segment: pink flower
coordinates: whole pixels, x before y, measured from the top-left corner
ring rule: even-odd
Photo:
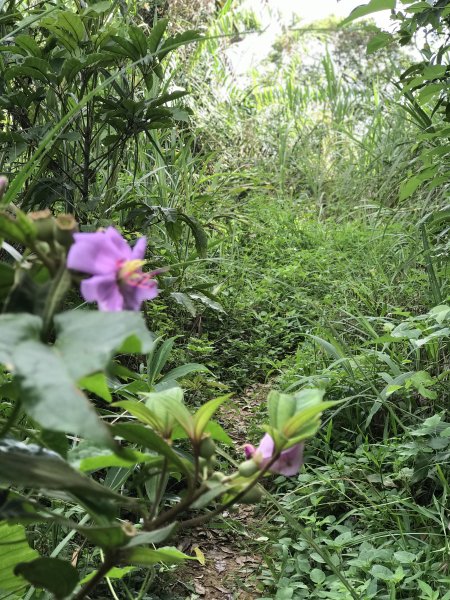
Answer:
[[[152,278],[156,273],[145,273],[141,270],[146,247],[146,237],[139,238],[132,249],[114,227],[109,227],[105,230],[92,233],[74,233],[74,242],[69,251],[67,259],[68,268],[92,275],[81,282],[81,294],[86,301],[98,303],[99,310],[104,311],[139,310],[143,301],[155,298],[158,293],[157,282]]]
[[[299,471],[303,463],[303,452],[304,444],[300,443],[294,445],[286,450],[282,451],[280,457],[273,463],[269,469],[272,473],[276,473],[288,476],[296,475]],[[262,468],[268,464],[274,453],[275,445],[274,441],[270,435],[266,433],[257,448],[250,444],[244,445],[244,451],[247,459],[251,458]]]

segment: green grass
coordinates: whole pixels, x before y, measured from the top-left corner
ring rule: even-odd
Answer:
[[[404,234],[398,225],[376,228],[361,220],[336,223],[335,219],[319,223],[307,207],[290,201],[279,203],[268,196],[254,195],[241,210],[246,219],[234,225],[232,236],[224,240],[217,255],[218,262],[211,266],[218,280],[222,282],[220,297],[226,314],[207,312],[203,319],[203,335],[212,345],[217,357],[217,373],[221,380],[236,388],[277,375],[289,363],[308,334],[315,332],[326,323],[338,323],[347,312],[359,312],[383,317],[395,307],[420,311],[424,307],[425,295],[418,290],[427,289],[427,278],[419,259],[407,268],[407,272],[398,272],[404,254],[395,247],[395,240]]]

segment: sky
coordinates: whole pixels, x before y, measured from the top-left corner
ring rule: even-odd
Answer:
[[[344,18],[357,6],[368,3],[369,0],[244,0],[243,7],[254,11],[259,18],[263,29],[263,34],[246,36],[240,43],[232,45],[227,52],[228,57],[238,78],[245,75],[252,67],[256,67],[260,61],[265,58],[272,45],[282,30],[282,26],[291,24],[294,14],[300,16],[301,20],[306,24],[331,15]],[[370,15],[379,27],[388,29],[390,12],[386,10]]]
[[[359,5],[368,3],[368,0],[269,0],[268,3],[271,8],[279,11],[285,19],[290,20],[291,15],[294,13],[298,14],[305,22],[310,22],[333,14],[337,16],[345,17],[349,15],[352,9]],[[387,25],[389,22],[389,10],[377,13],[372,16],[379,26]],[[246,0],[246,4],[258,10],[263,3],[262,0]]]

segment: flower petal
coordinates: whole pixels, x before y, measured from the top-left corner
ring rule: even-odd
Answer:
[[[106,231],[102,231],[89,233],[74,233],[74,242],[69,251],[67,259],[67,268],[94,275],[100,275],[115,272],[117,271],[119,262],[129,260],[131,256],[131,249],[116,230],[110,226]]]
[[[124,309],[124,300],[116,280],[115,275],[97,275],[81,281],[81,293],[84,299],[88,302],[97,302],[100,311],[119,311]]]
[[[246,459],[248,459],[252,458],[256,451],[256,447],[251,444],[245,444],[244,447],[244,452]]]
[[[140,237],[136,242],[131,252],[132,256],[132,259],[144,259],[145,253],[146,251],[147,241],[146,237]]]
[[[263,437],[257,449],[257,450],[265,461],[271,458],[273,454],[275,445],[274,441],[270,435],[267,432]]]
[[[303,452],[304,444],[300,443],[294,445],[286,450],[282,451],[279,458],[269,468],[270,472],[290,476],[294,475],[298,473],[303,463]],[[247,443],[244,447],[244,451],[247,459],[253,458],[260,468],[264,468],[269,462],[274,454],[275,446],[273,439],[267,432],[263,437],[259,445],[256,449],[251,445]]]
[[[287,476],[292,476],[298,473],[303,463],[303,453],[304,443],[296,444],[290,448],[282,452],[279,458],[270,468],[270,472],[281,474]]]
[[[110,244],[115,247],[117,251],[121,256],[123,260],[131,260],[132,256],[132,251],[130,247],[126,241],[121,235],[114,227],[110,226],[104,232],[105,236]]]
[[[126,283],[121,286],[121,290],[124,300],[124,310],[140,310],[143,301],[154,299],[158,294],[158,286],[156,280],[149,280],[143,285],[135,286],[126,284]]]

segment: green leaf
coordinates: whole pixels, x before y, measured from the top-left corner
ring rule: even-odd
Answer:
[[[34,38],[28,35],[24,34],[20,34],[14,37],[14,43],[19,47],[26,51],[29,55],[34,56],[40,58],[42,55],[42,51],[37,43]]]
[[[33,586],[44,589],[52,593],[56,599],[61,600],[67,597],[71,593],[78,583],[79,577],[77,570],[68,562],[57,558],[40,557],[30,562],[22,562],[17,565],[14,570],[15,574],[21,575],[30,582]]]
[[[394,552],[394,559],[401,563],[405,564],[409,564],[415,562],[417,559],[417,555],[413,553],[406,551],[396,551],[398,552]]]
[[[141,402],[130,400],[128,400],[117,402],[111,406],[119,407],[124,409],[137,418],[140,422],[150,426],[157,431],[163,433],[166,431],[166,424],[151,410]]]
[[[50,17],[43,19],[40,24],[54,34],[62,45],[70,51],[75,51],[83,40],[85,35],[85,30],[83,22],[80,16],[70,11],[62,11],[57,13],[57,17]]]
[[[46,429],[57,431],[74,433],[90,439],[100,444],[112,445],[112,440],[105,424],[99,420],[95,410],[84,394],[77,388],[68,371],[67,365],[63,361],[59,353],[48,346],[36,341],[27,341],[19,344],[14,350],[12,361],[21,392],[21,399],[24,410]]]
[[[182,292],[172,292],[170,295],[176,302],[185,308],[188,312],[190,314],[194,317],[198,314],[197,313],[194,302],[192,300],[188,295]]]
[[[419,176],[415,176],[408,179],[401,184],[399,192],[399,200],[402,201],[406,199],[412,195],[424,181]]]
[[[270,425],[275,429],[281,429],[290,417],[291,418],[295,413],[296,403],[294,397],[288,394],[284,394],[274,390],[270,391],[267,399],[269,420]]]
[[[128,541],[127,548],[137,547],[138,546],[150,544],[158,544],[164,541],[171,536],[176,529],[178,525],[176,522],[165,527],[149,532],[138,533],[138,534],[134,536]]]
[[[368,42],[366,51],[368,55],[375,53],[376,51],[389,45],[393,40],[392,34],[385,32],[380,31],[380,32],[370,39],[370,41]]]
[[[110,467],[129,467],[140,463],[153,464],[157,466],[161,464],[163,459],[161,457],[150,454],[145,454],[135,450],[129,449],[123,450],[120,456],[112,453],[108,450],[90,446],[89,444],[81,442],[77,447],[70,451],[68,458],[71,464],[81,472],[94,471]]]
[[[121,525],[110,525],[112,526],[98,527],[77,527],[77,530],[92,543],[104,549],[117,548],[127,545],[131,537]]]
[[[112,5],[110,0],[101,0],[83,9],[82,14],[87,16],[92,14],[99,15],[103,14],[103,13],[111,11]],[[108,574],[108,578],[112,575]]]
[[[164,18],[159,20],[154,26],[151,31],[150,35],[149,35],[147,40],[148,48],[153,55],[157,50],[159,46],[165,31],[166,31],[168,24],[168,19]]]
[[[121,579],[131,572],[135,570],[136,567],[128,566],[126,567],[115,567],[108,571],[107,578],[110,579]],[[94,570],[81,580],[80,584],[84,585],[93,578],[96,574],[98,570]],[[108,5],[110,1],[108,0]]]
[[[340,26],[346,25],[352,21],[359,18],[384,10],[394,10],[396,6],[396,0],[371,0],[368,4],[358,6],[352,11],[348,17],[341,22]]]
[[[388,568],[382,565],[373,565],[373,566],[370,571],[370,574],[377,579],[381,579],[384,581],[393,581],[394,579],[394,573]]]
[[[183,393],[180,388],[172,388],[158,393],[160,404],[164,406],[168,414],[172,416],[186,432],[192,440],[194,436],[194,421],[191,414],[182,401]],[[152,408],[156,411],[156,407]]]
[[[141,425],[135,424],[117,424],[112,427],[114,434],[132,443],[138,444],[155,451],[168,459],[170,464],[176,467],[182,472],[190,476],[192,469],[192,465],[188,462],[184,460],[160,437],[153,431]]]
[[[161,60],[168,54],[177,48],[192,42],[201,40],[202,38],[198,31],[193,30],[189,30],[172,36],[167,37],[158,50],[157,55]]]
[[[14,349],[22,342],[29,339],[34,340],[38,340],[40,336],[42,327],[42,322],[41,318],[30,314],[22,313],[17,314],[6,314],[0,315],[0,364],[11,363]]]
[[[209,505],[212,501],[218,497],[223,495],[230,490],[229,486],[218,482],[214,482],[214,485],[209,490],[204,493],[191,504],[191,509],[200,509],[205,507]]]
[[[320,569],[316,568],[310,571],[310,577],[313,582],[319,585],[325,581],[326,577],[325,573]]]
[[[143,317],[140,313],[128,311],[116,312],[82,311],[78,310],[59,314],[55,319],[55,325],[57,332],[56,348],[61,355],[72,377],[77,381],[83,377],[104,370],[112,358],[117,353],[147,353],[153,348],[154,337],[147,329]]]
[[[22,525],[10,525],[4,522],[0,522],[0,592],[4,591],[17,592],[25,587],[25,583],[23,579],[14,575],[14,568],[18,562],[32,560],[40,556],[37,552],[29,546],[26,538],[25,529]]]
[[[176,422],[175,416],[172,410],[167,405],[165,401],[166,400],[182,405],[183,399],[183,392],[181,388],[174,386],[167,389],[154,392],[141,394],[145,399],[146,406],[153,414],[157,420],[158,424],[157,430],[167,439],[171,437],[172,431]]]
[[[229,446],[235,446],[233,441],[220,424],[214,421],[210,421],[205,428],[204,433],[209,435],[213,440],[217,441]],[[187,433],[178,425],[176,425],[171,436],[172,440],[184,439],[188,439]]]
[[[144,566],[149,566],[160,563],[169,564],[178,564],[187,560],[198,560],[194,557],[191,557],[185,554],[173,547],[164,547],[159,549],[139,548],[135,548],[124,554],[124,561]]]
[[[187,375],[193,372],[211,372],[207,367],[201,364],[197,363],[188,363],[181,366],[175,368],[164,374],[160,382],[176,380],[184,378]]]
[[[174,344],[176,336],[164,341],[160,346],[161,338],[157,339],[148,354],[147,361],[147,379],[149,387],[152,388],[159,376],[167,361]]]
[[[195,245],[197,253],[202,258],[206,257],[207,250],[208,244],[208,238],[204,229],[200,225],[198,221],[194,218],[183,213],[179,213],[178,217],[187,224],[191,231],[194,237]]]
[[[228,394],[209,401],[205,404],[198,410],[194,416],[194,431],[195,439],[200,440],[205,429],[208,423],[217,410],[224,402],[230,398],[230,394]]]
[[[128,31],[130,38],[138,52],[141,57],[145,57],[148,51],[147,42],[147,37],[144,33],[141,28],[132,25],[128,29]]]
[[[112,499],[123,499],[98,483],[76,471],[56,453],[36,445],[3,439],[0,443],[0,480],[9,485],[14,484],[34,488],[44,488],[54,490],[63,490],[78,496],[85,496]]]
[[[315,424],[314,430],[319,429],[319,417],[324,410],[335,405],[336,402],[329,401],[327,402],[322,402],[318,405],[312,406],[301,411],[289,419],[283,426],[283,434],[288,438],[295,436],[299,436],[303,433],[302,429],[307,429],[304,433],[305,437],[311,437],[310,428]]]
[[[82,378],[78,382],[79,387],[90,392],[95,394],[107,402],[112,402],[112,397],[107,383],[107,379],[104,373],[96,373]]]

